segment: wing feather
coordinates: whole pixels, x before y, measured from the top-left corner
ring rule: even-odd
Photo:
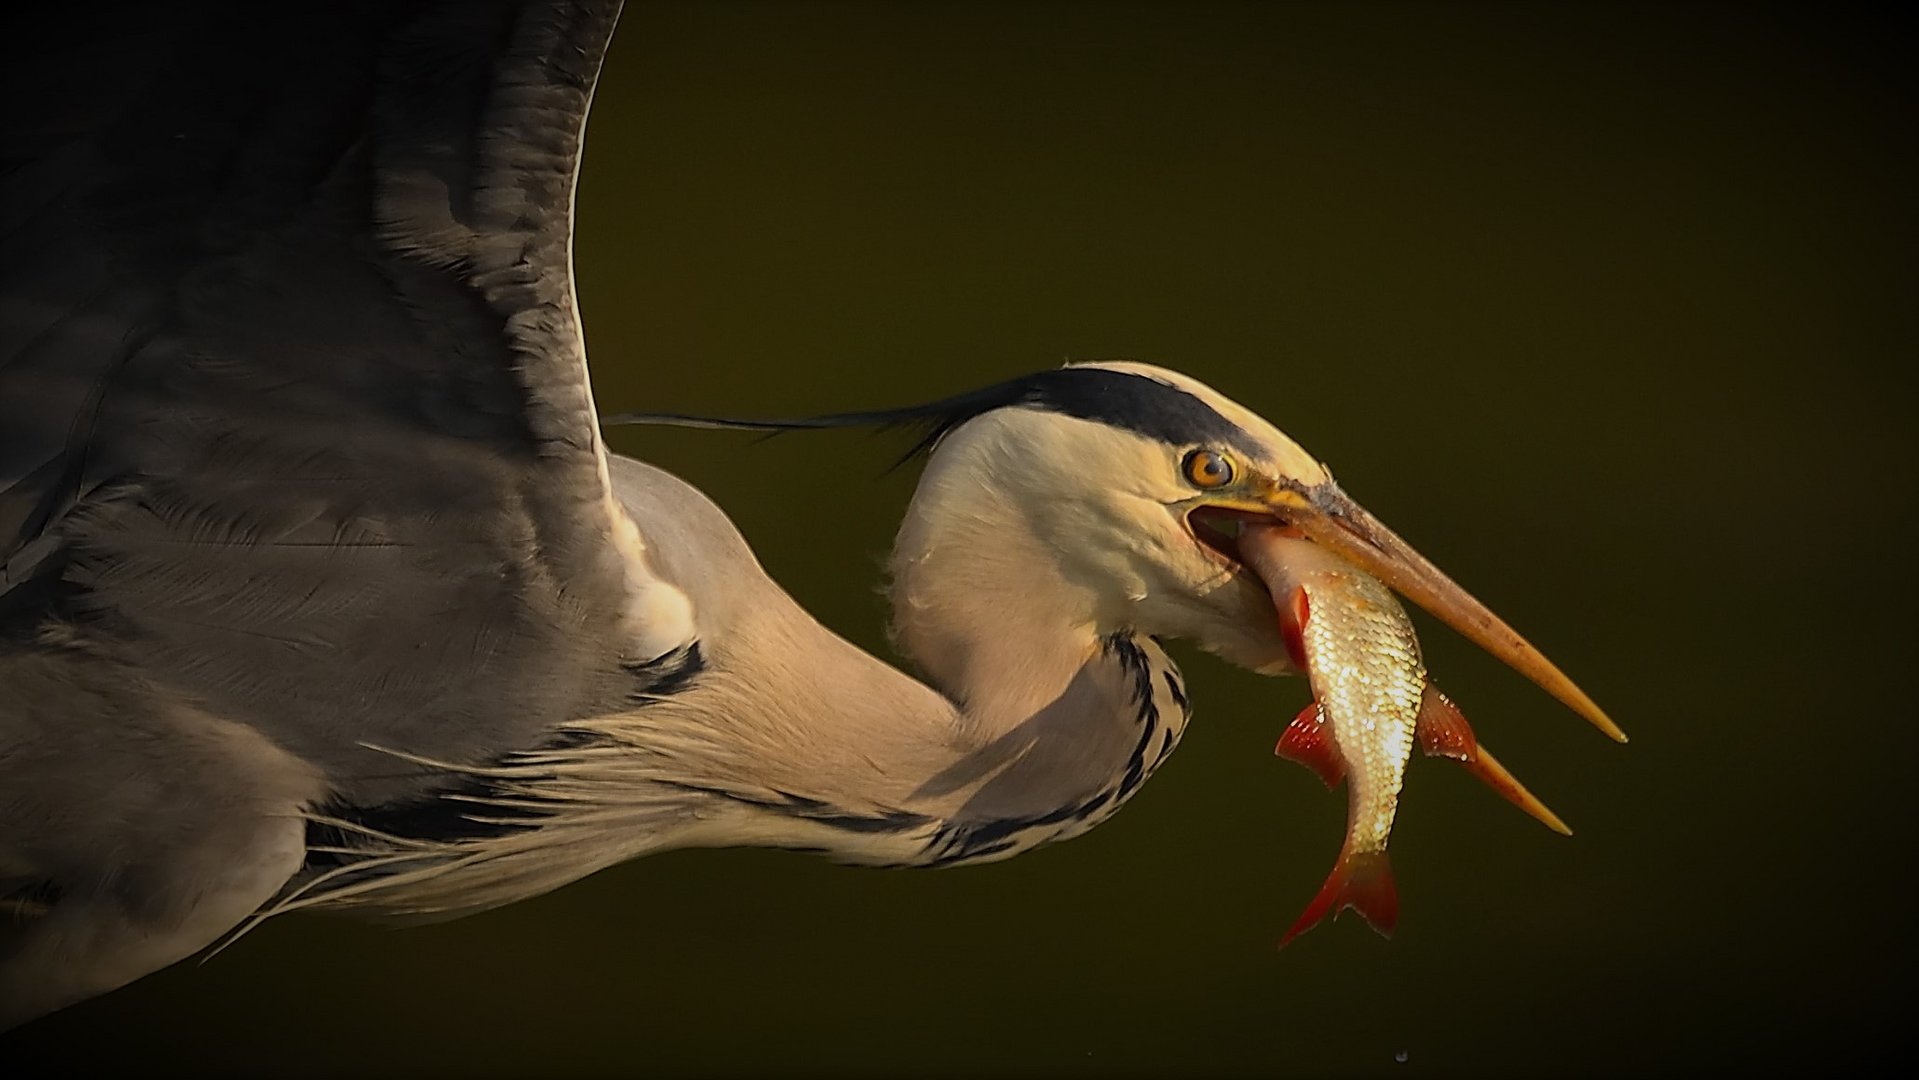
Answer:
[[[610,2],[352,3],[47,7],[5,45],[7,117],[0,166],[0,648],[87,649],[216,714],[243,719],[326,770],[349,803],[405,797],[419,773],[360,746],[370,742],[438,761],[476,762],[533,745],[556,724],[618,701],[636,581],[646,574],[636,534],[610,497],[569,268],[572,201],[587,108],[619,6]]]

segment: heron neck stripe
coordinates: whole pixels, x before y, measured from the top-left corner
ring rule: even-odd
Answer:
[[[696,640],[647,661],[621,665],[637,682],[626,693],[628,704],[645,705],[683,690],[707,668],[700,641]]]
[[[1156,660],[1131,633],[1120,631],[1101,640],[1101,652],[1118,664],[1131,689],[1130,702],[1140,731],[1116,780],[1085,798],[1042,813],[958,822],[904,809],[851,811],[823,800],[783,790],[749,793],[683,781],[657,780],[659,784],[800,819],[850,833],[924,836],[920,857],[896,865],[918,867],[944,867],[1024,850],[1089,828],[1117,810],[1170,753],[1184,727],[1189,706],[1175,670],[1163,657]],[[500,803],[483,818],[470,816],[473,802],[494,805],[502,793],[491,778],[465,777],[460,783],[411,804],[377,808],[331,807],[336,816],[411,839],[451,843],[488,839],[544,824],[550,815],[537,805],[537,794],[516,793],[511,803]],[[706,667],[698,642],[630,668],[643,687],[634,697],[653,700],[682,689]],[[1178,714],[1174,723],[1167,724],[1156,689],[1162,683]],[[323,830],[318,839],[341,842]],[[560,740],[572,742],[579,733],[565,733]],[[310,871],[338,860],[320,860]]]
[[[1141,732],[1117,783],[1085,799],[1043,814],[992,820],[978,823],[948,823],[927,847],[937,855],[923,865],[937,868],[1044,843],[1066,831],[1063,827],[1021,840],[1021,832],[1102,820],[1117,810],[1170,753],[1183,729],[1188,706],[1170,666],[1162,670],[1181,712],[1178,724],[1164,725],[1154,693],[1154,666],[1151,658],[1128,631],[1109,635],[1102,643],[1106,654],[1115,657],[1134,682],[1134,703]],[[1156,754],[1153,750],[1156,737],[1160,741]]]

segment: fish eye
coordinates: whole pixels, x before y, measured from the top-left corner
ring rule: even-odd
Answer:
[[[1182,471],[1186,479],[1195,486],[1204,489],[1215,489],[1230,483],[1236,474],[1231,458],[1220,452],[1204,449],[1191,451],[1184,459]]]

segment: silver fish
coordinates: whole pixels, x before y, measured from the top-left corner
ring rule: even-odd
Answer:
[[[1380,933],[1390,935],[1397,921],[1398,901],[1387,849],[1408,758],[1416,742],[1429,753],[1457,758],[1498,792],[1558,832],[1571,831],[1481,748],[1462,714],[1430,682],[1411,621],[1387,585],[1316,544],[1277,526],[1252,526],[1240,532],[1239,553],[1272,594],[1293,663],[1307,674],[1315,699],[1288,727],[1275,752],[1315,770],[1331,788],[1343,779],[1348,783],[1349,826],[1333,872],[1282,941],[1282,946],[1329,915],[1350,906]]]

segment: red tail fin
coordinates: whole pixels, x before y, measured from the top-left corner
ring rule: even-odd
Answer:
[[[1355,909],[1371,927],[1384,936],[1390,937],[1396,925],[1398,910],[1398,898],[1389,860],[1385,851],[1353,853],[1343,849],[1334,869],[1301,916],[1279,943],[1282,948],[1298,935],[1347,907]]]

